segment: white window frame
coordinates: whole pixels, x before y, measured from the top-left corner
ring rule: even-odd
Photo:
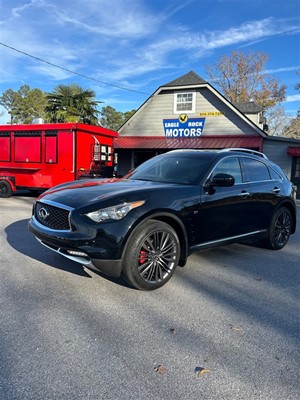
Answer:
[[[182,91],[180,92],[175,92],[174,95],[174,114],[191,113],[195,113],[196,94],[196,92],[194,91]],[[179,110],[177,109],[178,103],[178,96],[181,95],[189,95],[192,94],[191,108],[186,110]]]

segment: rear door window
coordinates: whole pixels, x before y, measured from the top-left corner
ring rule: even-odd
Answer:
[[[271,179],[268,167],[262,162],[261,161],[245,157],[243,157],[242,160],[243,166],[244,168],[247,181],[250,182],[268,181]]]

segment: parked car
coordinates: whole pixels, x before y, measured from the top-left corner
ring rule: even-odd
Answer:
[[[205,248],[233,243],[258,240],[271,249],[277,250],[283,248],[296,229],[295,188],[280,168],[261,153],[245,149],[224,149],[219,151],[189,150],[175,150],[157,156],[147,161],[123,178],[99,179],[74,181],[56,186],[43,193],[35,202],[29,229],[43,245],[56,252],[87,267],[92,268],[114,277],[122,276],[133,287],[143,290],[158,289],[170,279],[178,265],[183,266],[192,252]]]

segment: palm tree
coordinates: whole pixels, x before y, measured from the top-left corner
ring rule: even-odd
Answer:
[[[53,92],[46,95],[47,102],[46,111],[48,114],[50,122],[79,122],[96,125],[98,124],[98,112],[97,107],[100,102],[95,100],[95,92],[92,90],[86,90],[75,84],[69,85],[59,85],[55,87]]]

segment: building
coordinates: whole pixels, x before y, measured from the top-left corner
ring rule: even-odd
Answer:
[[[238,148],[242,147],[264,152],[269,158],[280,165],[288,177],[299,187],[298,194],[300,198],[300,140],[274,137],[267,136],[267,127],[262,108],[253,102],[233,104],[229,101],[209,83],[204,80],[192,71],[160,87],[143,103],[132,117],[118,129],[119,137],[114,140],[114,147],[118,155],[118,174],[123,175],[146,160],[158,154],[174,149],[184,148],[195,149],[205,149]]]

